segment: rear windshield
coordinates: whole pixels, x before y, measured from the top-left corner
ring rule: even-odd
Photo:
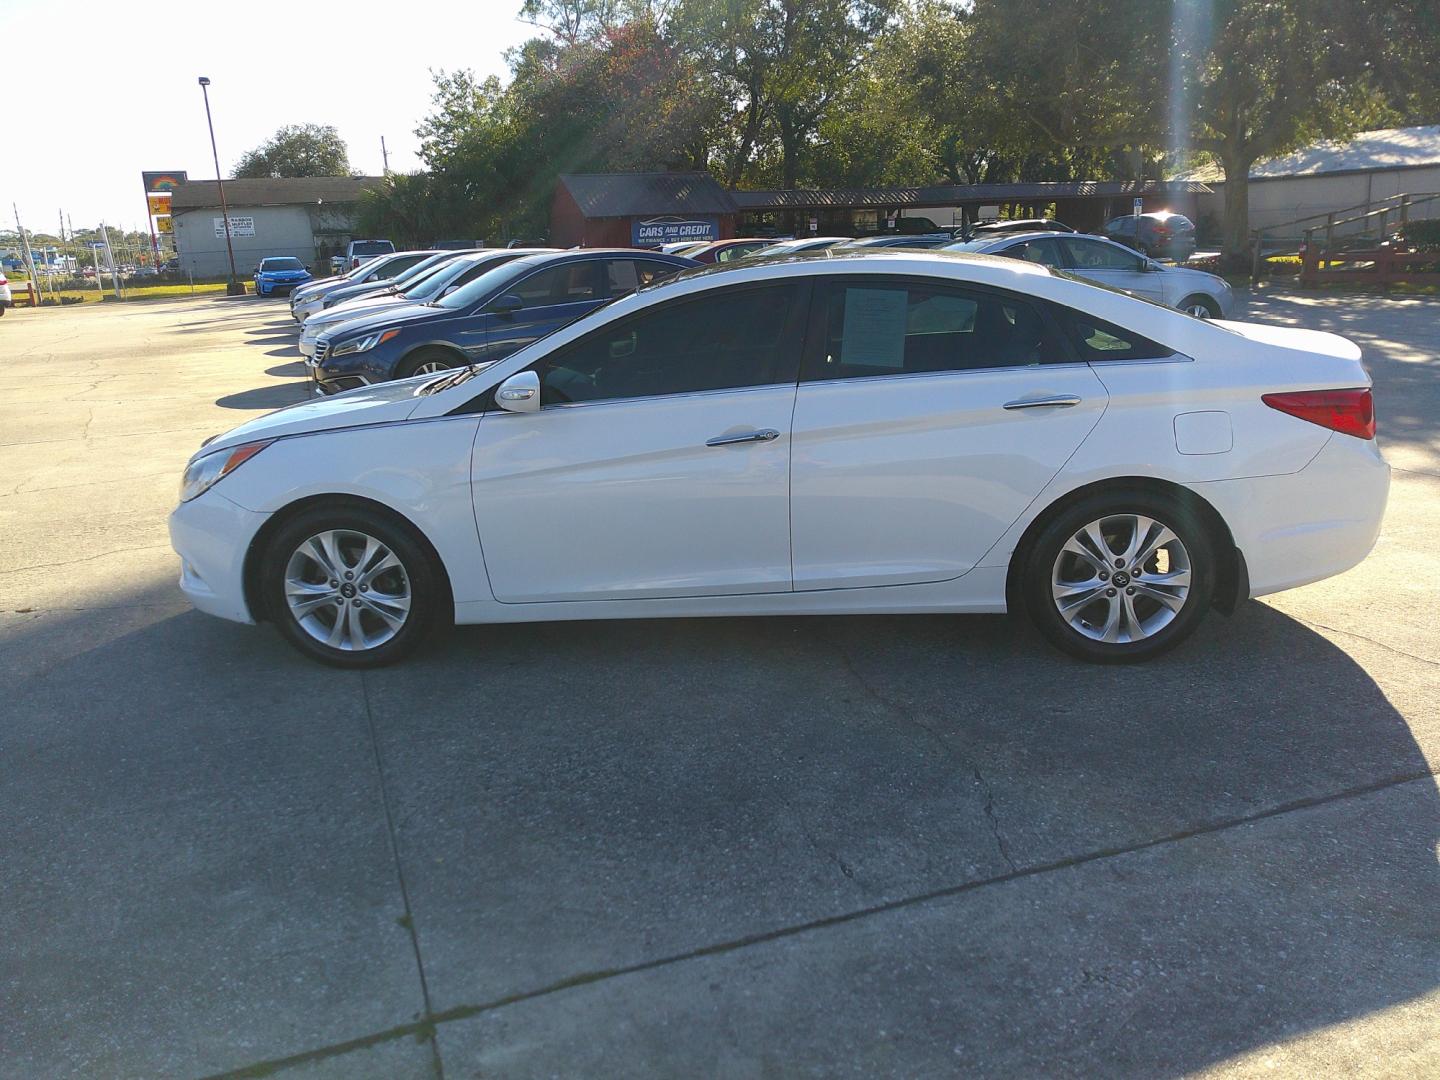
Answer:
[[[351,246],[351,253],[355,256],[361,256],[385,254],[394,252],[394,245],[389,241],[354,241]]]
[[[267,271],[294,270],[303,270],[305,266],[296,258],[267,258],[261,262],[261,269]]]

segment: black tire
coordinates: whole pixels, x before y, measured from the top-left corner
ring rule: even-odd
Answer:
[[[1214,319],[1221,317],[1221,311],[1218,305],[1211,297],[1200,294],[1194,294],[1183,299],[1177,306],[1178,310],[1193,314],[1203,318]],[[1191,308],[1200,308],[1204,310],[1203,316]]]
[[[460,362],[454,354],[445,349],[436,347],[428,347],[419,349],[403,358],[396,367],[394,378],[398,380],[412,377],[420,373],[420,369],[427,364],[434,363],[443,364],[445,368],[453,368]]]
[[[384,513],[366,507],[338,505],[307,510],[283,525],[270,540],[262,559],[260,573],[261,599],[267,614],[288,641],[307,656],[333,666],[352,669],[378,667],[398,661],[418,647],[451,613],[442,575],[430,553],[407,525]],[[324,589],[321,561],[299,550],[324,534],[340,534],[341,567],[349,567],[348,558],[358,560],[354,569],[343,569],[334,576],[334,599],[306,613],[304,626],[287,600],[287,581],[316,578],[309,588]],[[393,567],[374,577],[375,592],[359,584],[365,577],[358,563],[364,538],[373,538],[398,560],[400,576]],[[362,628],[360,645],[333,646],[315,636],[351,612]],[[390,624],[381,617],[383,610],[398,611],[392,601],[408,590],[408,609],[400,626],[389,637],[372,646],[362,645],[366,636],[382,637]],[[344,637],[353,640],[347,621]],[[341,581],[347,572],[357,576]],[[377,557],[370,565],[385,561]]]
[[[1038,534],[1025,555],[1020,586],[1028,613],[1039,631],[1056,647],[1077,658],[1093,663],[1133,663],[1148,660],[1177,646],[1194,631],[1210,607],[1216,574],[1215,547],[1200,517],[1184,502],[1144,490],[1117,490],[1088,497],[1060,513]],[[1139,515],[1168,527],[1181,546],[1163,545],[1163,563],[1159,552],[1152,554],[1136,584],[1129,584],[1133,566],[1115,567],[1115,556],[1125,553],[1124,520]],[[1100,560],[1080,558],[1063,549],[1087,526],[1109,520],[1100,530],[1110,548],[1105,571],[1091,568]],[[1181,605],[1165,622],[1168,605],[1151,598],[1161,593],[1178,599],[1179,587],[1164,585],[1151,588],[1144,583],[1182,569],[1181,560],[1188,561],[1189,578]],[[1117,640],[1107,641],[1095,638],[1109,627],[1108,616],[1117,609],[1121,612]],[[1062,616],[1055,593],[1068,585],[1074,591],[1071,612]],[[1085,601],[1083,573],[1095,573],[1098,584],[1092,599]],[[1126,630],[1135,614],[1135,635]],[[1071,567],[1079,567],[1083,572],[1072,576]]]

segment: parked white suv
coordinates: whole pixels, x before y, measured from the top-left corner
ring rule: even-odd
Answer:
[[[388,240],[352,240],[347,247],[345,258],[345,267],[351,269],[382,255],[391,254],[396,250],[394,244]]]

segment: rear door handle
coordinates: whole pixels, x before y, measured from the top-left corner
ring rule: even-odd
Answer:
[[[706,442],[706,446],[712,447],[730,445],[749,442],[768,442],[778,438],[780,433],[774,429],[761,430],[723,435],[710,438]]]
[[[1018,410],[1036,408],[1066,408],[1081,404],[1082,398],[1072,395],[1057,395],[1055,396],[1017,399],[1003,404],[1003,408],[1007,410]]]

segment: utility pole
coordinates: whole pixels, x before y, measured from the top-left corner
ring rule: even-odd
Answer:
[[[101,235],[106,254],[107,262],[111,272],[114,290],[117,301],[122,299],[119,272],[116,266],[107,227],[102,219],[100,225]]]
[[[32,290],[35,290],[34,294],[38,299],[40,287],[39,279],[27,233],[22,225],[18,211],[18,204],[12,203],[18,232],[21,240],[22,250],[26,262]]]
[[[388,152],[386,148],[385,138],[382,134],[381,138],[383,167],[383,172],[386,176],[390,172],[388,164]]]
[[[210,78],[202,76],[197,79],[204,97],[207,119],[217,180],[217,187],[223,215],[224,229],[230,272],[229,281],[227,285],[227,295],[244,295],[245,289],[243,284],[239,282],[236,270],[228,211],[214,133],[210,107],[208,101],[208,89]]]

